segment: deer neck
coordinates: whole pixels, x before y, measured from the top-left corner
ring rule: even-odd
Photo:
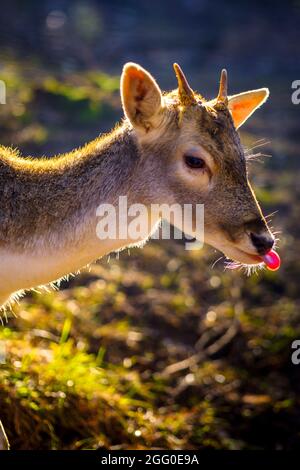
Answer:
[[[3,220],[0,230],[0,262],[5,275],[2,281],[2,291],[9,292],[44,284],[78,270],[84,266],[110,252],[115,251],[138,241],[118,236],[100,240],[97,234],[97,208],[103,204],[117,205],[120,196],[126,196],[129,204],[133,202],[144,202],[143,190],[136,188],[136,173],[139,163],[139,153],[133,131],[125,125],[103,139],[97,139],[83,148],[66,155],[43,161],[35,160],[27,161],[18,157],[0,160],[0,175],[6,183],[6,187],[2,189],[1,200]],[[15,196],[12,204],[11,193]]]

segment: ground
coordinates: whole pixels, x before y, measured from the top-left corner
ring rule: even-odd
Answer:
[[[175,60],[186,63],[192,85],[209,98],[216,91],[220,67],[229,65],[230,90],[234,93],[263,86],[271,87],[271,99],[242,130],[243,145],[273,156],[249,163],[250,176],[265,214],[276,212],[271,223],[279,233],[278,250],[282,258],[282,268],[276,273],[262,271],[248,278],[242,271],[225,271],[223,260],[214,263],[221,255],[210,248],[188,252],[181,241],[151,241],[142,249],[133,249],[105,258],[62,285],[60,290],[28,294],[13,310],[0,328],[0,385],[1,417],[13,449],[85,449],[89,448],[234,449],[290,449],[299,447],[299,367],[291,362],[292,342],[300,337],[299,289],[300,259],[299,227],[300,213],[298,108],[290,103],[291,80],[299,78],[295,69],[297,10],[291,16],[274,8],[272,17],[258,2],[252,12],[255,23],[236,5],[215,19],[210,3],[185,2],[185,7],[172,21],[163,9],[155,14],[149,10],[137,26],[132,7],[96,8],[95,14],[111,15],[112,31],[98,42],[74,28],[78,5],[67,18],[69,33],[55,37],[53,28],[46,35],[41,18],[46,14],[48,28],[64,18],[56,13],[47,16],[48,1],[39,3],[44,7],[28,7],[20,22],[13,22],[13,41],[7,29],[16,2],[12,1],[0,22],[4,47],[0,75],[7,85],[7,104],[0,107],[0,138],[2,144],[17,146],[25,153],[50,155],[76,147],[93,138],[101,131],[108,131],[122,116],[118,89],[121,66],[127,59],[141,61],[170,88],[175,86],[171,64]],[[59,49],[68,36],[78,40]],[[158,44],[156,34],[158,26],[163,33]],[[136,25],[131,36],[127,31],[131,23]],[[208,19],[200,24],[199,17]]]

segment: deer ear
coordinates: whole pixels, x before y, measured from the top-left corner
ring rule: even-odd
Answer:
[[[159,87],[152,76],[138,64],[132,63],[125,64],[121,78],[121,96],[123,108],[125,114],[134,127],[144,128],[147,132],[152,127],[156,127],[158,120],[158,115],[162,108],[162,95]]]
[[[269,90],[266,88],[259,89],[242,93],[228,97],[228,107],[231,112],[235,127],[237,128],[241,126],[254,112],[257,108],[261,106],[267,99],[269,95]]]

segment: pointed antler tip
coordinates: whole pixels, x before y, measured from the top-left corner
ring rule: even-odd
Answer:
[[[228,82],[227,75],[227,71],[226,69],[222,69],[221,73],[219,89],[218,97],[217,98],[217,102],[226,104],[227,106],[228,101],[227,94]]]
[[[175,72],[176,75],[181,72],[182,72],[182,70],[178,63],[174,62],[176,63],[173,63],[173,68]]]
[[[224,86],[227,86],[227,71],[224,67],[221,72],[220,84]]]
[[[221,79],[224,83],[225,81],[227,86],[227,80],[228,76],[227,71],[224,67],[224,69],[222,69],[221,74]]]
[[[194,94],[188,83],[186,78],[181,68],[178,63],[174,63],[173,66],[178,82],[178,87],[179,97],[182,104],[186,105],[195,103],[195,99]]]

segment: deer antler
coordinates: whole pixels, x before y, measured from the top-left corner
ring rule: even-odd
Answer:
[[[196,103],[196,101],[193,90],[191,89],[183,72],[180,66],[176,63],[174,63],[173,66],[178,82],[178,89],[179,97],[180,101],[184,106],[194,104]]]
[[[221,73],[220,81],[219,92],[217,98],[217,103],[222,103],[226,105],[227,107],[228,103],[227,90],[228,86],[227,73],[226,69],[223,69]]]

